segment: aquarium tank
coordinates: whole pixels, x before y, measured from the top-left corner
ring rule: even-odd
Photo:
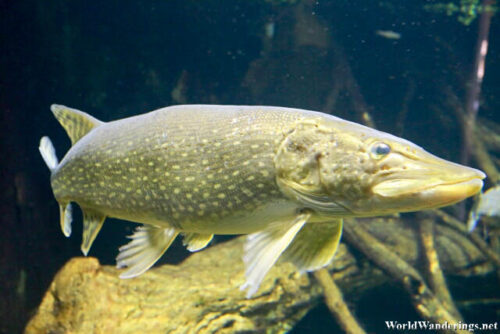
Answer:
[[[497,0],[346,1],[342,0],[183,0],[121,1],[9,0],[0,2],[0,146],[1,150],[0,333],[382,333],[499,332],[500,306],[500,27]]]

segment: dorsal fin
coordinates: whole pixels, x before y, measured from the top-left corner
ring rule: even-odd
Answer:
[[[73,145],[84,136],[94,128],[104,123],[91,116],[86,113],[79,110],[60,105],[53,104],[51,106],[51,110],[57,119],[66,131],[71,140],[72,144]]]

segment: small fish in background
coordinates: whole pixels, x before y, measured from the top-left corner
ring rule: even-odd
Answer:
[[[39,150],[51,173],[51,186],[60,208],[60,225],[65,236],[70,236],[72,219],[71,202],[77,203],[83,211],[83,233],[81,249],[86,256],[107,216],[144,224],[130,237],[131,241],[120,248],[116,263],[119,268],[128,267],[119,277],[132,278],[148,270],[163,254],[178,235],[182,235],[184,243],[191,252],[201,250],[209,244],[214,234],[248,234],[244,248],[245,282],[242,287],[249,297],[256,292],[267,273],[280,257],[294,264],[301,271],[314,271],[327,265],[333,258],[341,237],[343,217],[365,217],[420,210],[453,204],[477,193],[482,187],[485,174],[478,170],[443,160],[404,139],[323,113],[299,109],[263,106],[184,105],[168,107],[140,115],[110,122],[102,122],[81,111],[60,105],[52,105],[51,110],[69,135],[72,146],[60,163],[49,137],[41,138]]]
[[[498,185],[489,189],[485,192],[480,194],[478,199],[473,207],[470,212],[467,225],[469,233],[474,230],[482,216],[496,217],[500,217],[500,185]]]
[[[379,36],[387,39],[398,40],[402,37],[402,34],[391,30],[377,30],[376,29],[375,34]]]
[[[275,34],[275,23],[273,22],[268,22],[264,25],[265,35],[268,39],[273,39],[273,38]]]

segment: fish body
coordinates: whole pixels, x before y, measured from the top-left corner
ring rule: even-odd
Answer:
[[[183,231],[223,234],[244,234],[262,230],[260,217],[252,225],[245,222],[249,213],[267,212],[271,219],[279,218],[284,213],[293,212],[298,206],[283,195],[275,181],[276,175],[273,158],[288,126],[302,116],[295,112],[281,113],[272,108],[265,108],[252,112],[247,112],[247,108],[193,106],[188,108],[173,107],[138,116],[107,123],[97,127],[75,144],[57,167],[51,180],[56,199],[61,203],[76,202],[84,209],[88,208],[109,216],[164,227],[176,227]]]
[[[77,110],[53,104],[52,110],[71,138],[73,145],[59,164],[49,139],[44,137],[39,148],[51,172],[51,186],[61,209],[61,226],[65,236],[71,233],[71,201],[82,207],[84,218],[82,252],[87,253],[106,217],[114,217],[144,224],[131,237],[132,241],[121,248],[117,259],[119,267],[128,267],[121,277],[134,277],[147,270],[166,250],[179,233],[190,251],[203,249],[215,234],[248,234],[244,258],[247,269],[245,287],[249,296],[256,292],[264,276],[280,256],[294,263],[302,270],[315,270],[328,264],[333,257],[341,235],[343,216],[370,216],[417,210],[451,204],[480,191],[484,176],[482,172],[440,159],[404,139],[326,114],[299,109],[257,106],[188,105],[168,107],[141,115],[105,123]]]

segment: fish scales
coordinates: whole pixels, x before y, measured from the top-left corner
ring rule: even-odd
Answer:
[[[61,228],[66,237],[70,235],[72,216],[71,203],[77,203],[83,210],[82,252],[87,254],[106,217],[114,217],[144,224],[130,237],[131,241],[120,248],[116,263],[119,268],[128,267],[119,277],[130,278],[142,274],[158,260],[180,233],[189,251],[200,251],[209,244],[214,234],[249,234],[244,247],[245,283],[241,286],[250,298],[256,292],[266,274],[279,258],[292,262],[300,271],[314,271],[327,265],[333,258],[340,240],[343,217],[372,216],[412,211],[449,205],[476,193],[481,189],[485,175],[480,171],[440,159],[404,139],[326,114],[298,109],[258,106],[224,106],[192,105],[169,107],[141,115],[106,123],[78,110],[54,104],[51,109],[68,134],[73,145],[60,163],[48,136],[41,139],[39,150],[51,173],[51,186],[60,206]]]
[[[108,216],[182,228],[188,231],[199,232],[208,231],[219,234],[236,233],[248,233],[252,228],[247,226],[241,231],[229,229],[220,223],[220,219],[239,212],[257,209],[270,199],[276,200],[283,199],[276,184],[273,157],[288,127],[293,121],[305,116],[298,113],[287,113],[277,112],[271,108],[262,108],[248,113],[246,108],[209,108],[195,109],[171,108],[109,123],[96,129],[80,140],[62,161],[52,179],[54,194],[61,202],[74,201],[83,207],[96,209]]]

